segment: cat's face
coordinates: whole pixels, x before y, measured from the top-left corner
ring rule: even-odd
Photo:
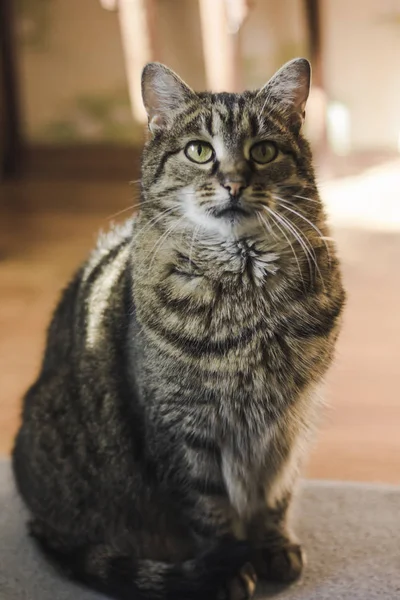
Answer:
[[[153,64],[146,66],[143,77],[143,97],[149,116],[149,128],[152,136],[145,149],[143,163],[143,188],[152,198],[159,211],[164,211],[165,219],[177,218],[193,227],[218,234],[224,237],[239,237],[259,228],[265,229],[273,221],[280,225],[278,207],[288,196],[288,190],[302,190],[312,178],[310,150],[300,132],[309,89],[310,73],[308,61],[300,59],[283,67],[261,91],[238,94],[225,94],[195,93],[170,71],[161,65]]]

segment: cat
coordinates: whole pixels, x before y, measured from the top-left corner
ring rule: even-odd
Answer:
[[[149,136],[143,151],[140,210],[135,217],[101,237],[96,248],[63,293],[50,325],[40,374],[25,396],[21,425],[12,454],[16,484],[31,514],[30,531],[49,557],[75,579],[120,600],[246,599],[253,595],[257,578],[289,583],[301,575],[304,559],[301,546],[289,527],[288,514],[305,447],[318,418],[320,403],[317,390],[332,360],[345,299],[339,263],[315,182],[310,147],[302,132],[311,74],[309,61],[296,58],[282,67],[262,89],[240,93],[196,93],[172,71],[159,63],[149,63],[142,72],[142,96],[148,116]]]

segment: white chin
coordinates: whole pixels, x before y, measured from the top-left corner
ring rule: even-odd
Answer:
[[[230,215],[218,217],[202,213],[197,211],[188,211],[187,216],[190,221],[196,226],[212,234],[215,234],[223,238],[234,238],[249,234],[254,231],[259,227],[258,223],[255,217],[242,215],[236,215],[232,218]]]
[[[195,194],[193,192],[193,199],[188,193],[189,190],[186,190],[186,194],[182,197],[186,218],[196,227],[198,227],[205,231],[223,238],[233,238],[242,236],[250,233],[260,227],[255,216],[249,215],[249,216],[238,214],[233,216],[229,215],[218,217],[208,214],[196,204]]]

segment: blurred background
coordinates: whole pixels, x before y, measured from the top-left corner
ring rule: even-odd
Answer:
[[[44,333],[60,290],[93,244],[99,230],[133,213],[138,200],[139,156],[145,136],[145,118],[140,96],[140,72],[146,61],[159,60],[177,71],[192,88],[233,91],[262,86],[287,59],[306,55],[313,64],[313,88],[307,111],[307,133],[313,145],[318,179],[342,260],[349,299],[335,365],[328,377],[325,394],[328,406],[305,474],[312,477],[400,483],[400,394],[398,380],[400,355],[400,0],[149,0],[0,0],[0,455],[9,453],[18,423],[21,398],[37,371],[44,344]]]

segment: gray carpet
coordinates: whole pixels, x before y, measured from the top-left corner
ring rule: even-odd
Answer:
[[[394,487],[316,482],[305,482],[299,496],[296,512],[297,530],[306,547],[308,555],[308,565],[302,580],[289,589],[261,589],[258,598],[274,598],[282,600],[400,600],[400,488]],[[8,463],[3,461],[0,465],[0,600],[100,600],[100,596],[79,587],[60,578],[47,564],[27,537],[25,529],[25,511],[16,495]]]

